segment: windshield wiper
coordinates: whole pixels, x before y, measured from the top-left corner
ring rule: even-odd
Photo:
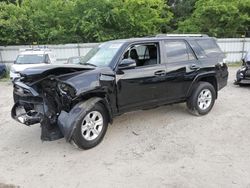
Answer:
[[[87,63],[79,63],[82,65],[88,65],[92,66],[97,67],[95,64]]]

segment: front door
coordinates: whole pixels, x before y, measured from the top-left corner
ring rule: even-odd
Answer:
[[[122,112],[149,107],[155,105],[159,99],[159,93],[162,93],[162,89],[164,86],[164,82],[166,70],[166,66],[163,64],[161,64],[161,59],[159,55],[159,43],[149,43],[147,44],[142,44],[132,45],[124,54],[125,58],[130,58],[135,60],[137,65],[135,68],[124,70],[118,70],[116,77],[117,87],[117,98],[119,111]]]

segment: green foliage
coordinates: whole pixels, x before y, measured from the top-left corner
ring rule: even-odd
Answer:
[[[198,33],[205,33],[217,37],[238,37],[250,30],[250,0],[168,0],[167,2],[163,0],[41,0],[0,0],[0,45],[21,44],[31,44],[35,42],[39,44],[52,44],[65,43],[88,42],[99,42],[119,38],[138,37],[152,35],[163,32]]]
[[[51,43],[90,42],[96,42],[119,38],[123,38],[150,35],[159,33],[162,25],[168,24],[172,17],[172,14],[163,0],[101,0],[43,0],[23,0],[21,4],[0,3],[0,44],[30,44],[33,42],[37,42],[40,44],[47,43]]]
[[[172,25],[170,25],[173,30],[176,30],[179,22],[183,21],[189,17],[190,17],[194,10],[195,6],[195,4],[197,0],[169,0],[168,3],[168,4],[171,8],[172,12],[173,12],[174,16],[170,23]]]
[[[168,23],[172,17],[172,15],[162,0],[116,0],[110,1],[106,0],[102,1],[86,1],[78,0],[76,4],[75,14],[81,19],[75,19],[75,29],[78,35],[82,37],[82,40],[87,41],[102,41],[119,38],[133,37],[140,36],[151,35],[160,32],[160,28],[161,24]]]
[[[245,33],[244,32],[249,30],[250,22],[250,0],[242,0],[238,1],[232,0],[198,0],[195,6],[195,10],[191,17],[184,21],[180,23],[178,30],[181,32],[195,32],[206,33],[212,36],[219,37],[238,37]]]

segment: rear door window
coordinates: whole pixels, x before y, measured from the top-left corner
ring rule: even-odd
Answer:
[[[196,59],[192,52],[190,48],[186,43],[185,41],[165,41],[166,52],[167,58],[167,62],[170,63],[180,62],[193,60]]]

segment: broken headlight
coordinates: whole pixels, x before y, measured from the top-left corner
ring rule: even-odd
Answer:
[[[73,97],[75,94],[76,93],[74,88],[70,85],[62,82],[61,82],[59,83],[58,84],[58,88],[61,94],[66,95],[70,95],[68,96]]]

